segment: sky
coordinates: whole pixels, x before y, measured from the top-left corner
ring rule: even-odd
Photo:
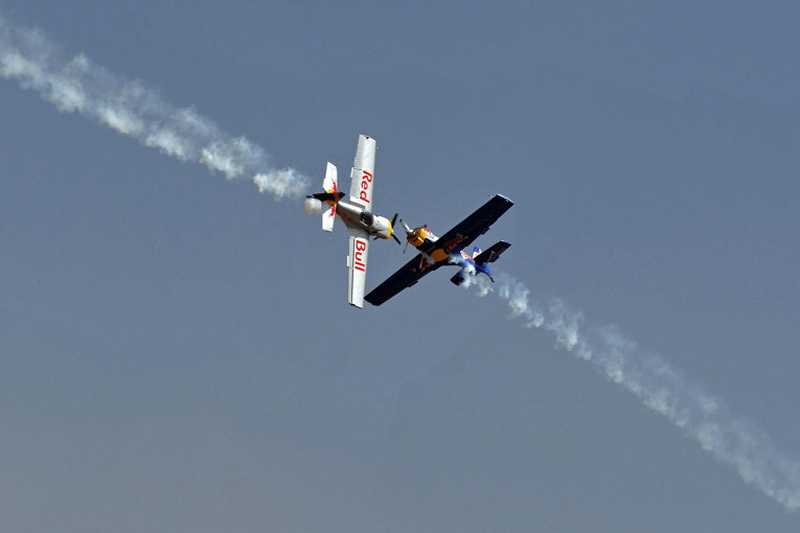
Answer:
[[[797,82],[800,9],[794,2],[617,2],[509,3],[241,2],[53,2],[0,0],[0,516],[12,531],[402,531],[795,532],[800,524],[799,330],[800,312],[800,234]],[[327,160],[337,164],[345,186],[359,133],[377,138],[375,212],[443,233],[497,192],[516,203],[476,244],[485,247],[502,238],[514,244],[494,266],[498,282],[457,289],[443,268],[382,306],[357,310],[347,305],[346,234],[341,223],[331,235],[303,210],[302,196],[319,189]],[[371,246],[367,287],[375,286],[410,258],[388,240]],[[83,93],[63,89],[50,74],[82,82]]]

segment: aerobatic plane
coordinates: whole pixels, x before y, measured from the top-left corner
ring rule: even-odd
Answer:
[[[307,196],[305,206],[308,214],[322,214],[322,230],[332,232],[336,215],[340,217],[347,227],[349,242],[349,250],[347,261],[349,272],[348,300],[351,305],[359,308],[363,307],[370,236],[385,239],[393,238],[400,244],[399,238],[391,233],[398,214],[391,220],[374,214],[372,201],[373,193],[375,158],[377,146],[375,139],[360,134],[351,177],[349,201],[342,201],[346,194],[338,190],[337,167],[328,161],[323,184],[324,192]]]
[[[493,281],[492,274],[488,264],[494,262],[511,245],[504,241],[499,241],[483,252],[475,248],[472,255],[462,251],[483,233],[513,205],[512,201],[501,195],[496,195],[477,210],[438,239],[425,225],[412,230],[404,221],[400,221],[406,230],[407,242],[418,250],[419,254],[382,283],[365,297],[366,301],[377,306],[385,302],[406,288],[415,284],[425,275],[444,265],[451,265],[459,267],[459,271],[450,279],[454,284],[461,285],[468,277],[484,273]]]

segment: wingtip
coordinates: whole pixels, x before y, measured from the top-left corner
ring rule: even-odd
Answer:
[[[499,193],[494,196],[499,197],[507,202],[512,205],[514,205],[514,203],[510,198],[503,194],[501,194]]]

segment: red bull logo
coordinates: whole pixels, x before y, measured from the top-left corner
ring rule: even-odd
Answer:
[[[354,245],[355,249],[354,258],[354,269],[366,273],[366,265],[365,258],[367,247],[367,243],[364,239],[356,238]]]
[[[327,200],[326,203],[331,207],[329,217],[333,218],[336,213],[336,207],[338,202],[331,200]],[[332,190],[325,191],[330,194],[332,194],[335,198],[337,191],[337,184],[334,180]]]
[[[370,203],[368,190],[373,180],[373,174],[372,174],[365,170],[363,170],[361,181],[361,189],[360,193],[359,198],[366,203]]]

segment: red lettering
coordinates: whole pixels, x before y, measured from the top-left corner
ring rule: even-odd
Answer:
[[[355,263],[354,264],[354,269],[363,272],[367,271],[366,270],[366,264],[360,261],[358,254],[357,254]]]
[[[367,249],[367,242],[361,239],[355,239],[354,269],[362,272],[366,272],[366,265],[364,261],[364,253]]]
[[[367,192],[373,179],[373,174],[363,169],[361,184],[361,191],[359,195],[359,198],[366,203],[370,203]]]

